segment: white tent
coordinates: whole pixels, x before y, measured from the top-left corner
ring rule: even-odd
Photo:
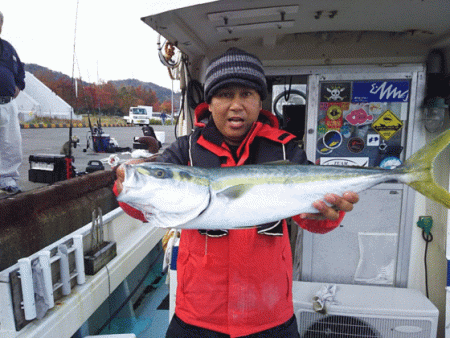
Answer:
[[[68,104],[49,88],[38,79],[31,72],[25,72],[25,83],[26,85],[24,91],[21,91],[16,100],[18,107],[20,120],[25,122],[30,120],[37,116],[45,116],[62,119],[70,119],[72,107]],[[83,117],[73,114],[73,119],[81,120]]]

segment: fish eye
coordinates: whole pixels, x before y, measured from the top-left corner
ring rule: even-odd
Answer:
[[[161,169],[157,169],[156,171],[155,169],[154,176],[157,178],[165,178],[166,176],[166,175],[165,171]]]

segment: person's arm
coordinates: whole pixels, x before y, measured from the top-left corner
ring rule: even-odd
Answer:
[[[24,90],[25,86],[25,71],[24,66],[14,48],[12,46],[13,50],[13,55],[15,56],[16,60],[17,68],[13,70],[16,86],[14,99],[18,95],[21,90]]]
[[[323,201],[316,201],[312,204],[318,211],[318,213],[303,213],[293,217],[292,218],[301,228],[313,233],[325,234],[333,230],[339,226],[343,219],[346,213],[353,209],[353,205],[359,201],[359,195],[354,192],[345,192],[342,197],[334,194],[327,194],[324,199],[333,206],[329,206]]]

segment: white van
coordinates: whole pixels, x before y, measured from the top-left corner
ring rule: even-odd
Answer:
[[[136,107],[130,107],[128,116],[124,116],[124,118],[127,124],[133,124],[142,126],[143,125],[149,125],[154,113],[153,112],[153,107],[151,106],[140,106]]]

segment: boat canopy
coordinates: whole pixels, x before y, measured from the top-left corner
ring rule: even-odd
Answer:
[[[258,55],[266,66],[332,65],[355,64],[355,60],[362,60],[358,63],[371,64],[406,63],[423,62],[430,49],[448,45],[450,40],[450,14],[447,1],[375,0],[362,1],[344,0],[339,1],[323,0],[312,1],[306,0],[293,0],[273,1],[269,0],[241,1],[222,0],[187,6],[183,0],[183,7],[144,17],[141,19],[192,59],[203,56],[209,59],[232,46],[240,47]]]

